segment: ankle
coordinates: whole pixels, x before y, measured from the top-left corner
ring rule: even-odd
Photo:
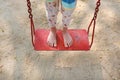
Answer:
[[[56,33],[56,27],[51,27],[50,30],[51,32]]]
[[[67,27],[63,27],[63,33],[65,33],[69,30],[68,29]]]

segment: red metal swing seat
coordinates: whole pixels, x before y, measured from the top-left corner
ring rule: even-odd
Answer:
[[[79,30],[81,29],[77,30],[79,29],[76,30],[70,29],[69,32],[72,37],[73,41],[73,45],[72,46],[67,48],[65,46],[64,48],[64,43],[62,35],[62,31],[60,30],[57,31],[57,47],[50,47],[47,43],[47,39],[49,32],[49,30],[43,29],[37,29],[35,32],[34,48],[36,50],[89,50],[90,48],[88,39],[88,35],[86,30]]]
[[[43,50],[90,50],[91,47],[93,43],[95,29],[97,14],[99,10],[100,2],[100,0],[97,1],[95,10],[94,15],[88,27],[88,31],[84,29],[70,29],[69,32],[72,37],[73,41],[73,42],[72,46],[67,48],[65,46],[64,48],[64,43],[62,35],[62,31],[60,30],[57,31],[57,47],[52,47],[48,46],[47,42],[47,38],[49,33],[49,30],[43,29],[35,29],[34,24],[33,17],[32,13],[31,4],[30,0],[27,0],[27,3],[29,15],[31,25],[31,29],[32,43],[34,47],[34,50],[38,50],[36,51]],[[90,43],[88,37],[88,36],[90,28],[93,23],[92,38]]]

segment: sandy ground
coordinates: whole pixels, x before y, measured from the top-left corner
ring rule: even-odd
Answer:
[[[99,12],[97,21],[95,38],[94,43],[90,51],[37,51],[39,52],[34,51],[31,43],[30,30],[29,22],[26,4],[25,0],[0,0],[1,5],[0,6],[0,80],[120,80],[120,0],[102,0],[102,4],[100,8],[100,12]],[[96,0],[78,0],[77,8],[76,9],[73,15],[73,18],[71,23],[70,28],[83,28],[87,29],[87,27],[93,14]],[[48,28],[45,12],[44,5],[44,0],[31,0],[32,4],[36,28]],[[58,21],[58,28],[61,28],[61,14],[59,14]]]

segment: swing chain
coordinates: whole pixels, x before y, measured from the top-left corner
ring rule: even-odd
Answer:
[[[88,33],[89,35],[89,31],[92,24],[93,24],[92,39],[91,38],[90,49],[93,43],[95,30],[96,23],[97,15],[99,11],[99,8],[101,4],[101,1],[100,3],[101,0],[98,0],[96,4],[96,6],[95,10],[94,15],[88,27]]]
[[[98,3],[97,1],[95,11],[94,15],[93,20],[96,20],[97,16],[98,11],[99,12],[100,0],[98,0]]]
[[[31,36],[32,40],[32,44],[34,47],[34,40],[35,30],[33,18],[32,11],[31,4],[30,0],[25,0],[27,1],[28,11],[30,20],[31,30],[31,34],[32,38]]]
[[[28,8],[29,18],[32,19],[33,17],[32,13],[31,4],[30,0],[27,0],[27,4]]]

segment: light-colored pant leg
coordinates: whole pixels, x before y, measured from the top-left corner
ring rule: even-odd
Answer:
[[[59,9],[59,0],[46,0],[45,4],[46,6],[46,13],[48,21],[49,27],[56,27],[57,16]]]
[[[61,7],[62,11],[61,9],[62,17],[63,27],[68,27],[70,23],[71,19],[71,16],[76,6],[77,0],[61,0]]]

